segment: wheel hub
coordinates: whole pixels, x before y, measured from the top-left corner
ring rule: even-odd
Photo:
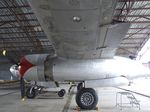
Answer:
[[[81,103],[86,106],[87,106],[91,105],[94,101],[94,97],[93,96],[90,92],[85,92],[87,93],[83,93],[81,97]]]

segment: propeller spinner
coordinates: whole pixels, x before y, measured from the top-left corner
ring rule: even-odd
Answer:
[[[14,77],[20,78],[20,84],[21,98],[24,99],[25,95],[25,85],[24,76],[26,71],[33,66],[35,66],[29,62],[24,56],[22,59],[21,57],[20,64],[16,63],[14,60],[9,58],[10,62],[14,64],[14,65],[11,66],[10,69],[11,72]]]

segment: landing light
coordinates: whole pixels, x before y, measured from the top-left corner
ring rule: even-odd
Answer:
[[[81,18],[77,16],[74,16],[73,19],[74,22],[80,22],[81,20]]]

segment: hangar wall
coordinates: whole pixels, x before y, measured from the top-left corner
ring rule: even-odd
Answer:
[[[10,69],[10,68],[12,64],[6,59],[2,57],[0,57],[0,80],[10,80],[10,79],[12,75],[9,69]],[[16,79],[14,76],[13,79]]]

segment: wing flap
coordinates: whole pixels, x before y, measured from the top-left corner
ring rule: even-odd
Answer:
[[[103,29],[105,29],[105,31],[103,30],[102,30],[101,34],[105,34],[105,36],[103,41],[101,42],[104,42],[100,44],[102,44],[101,47],[103,48],[100,54],[100,57],[103,58],[110,58],[114,56],[119,45],[121,41],[124,37],[127,32],[130,25],[129,23],[118,23],[114,24],[109,26],[109,27],[107,26],[107,31],[106,28],[106,27],[102,28]],[[101,37],[104,36],[104,35],[101,35]]]

